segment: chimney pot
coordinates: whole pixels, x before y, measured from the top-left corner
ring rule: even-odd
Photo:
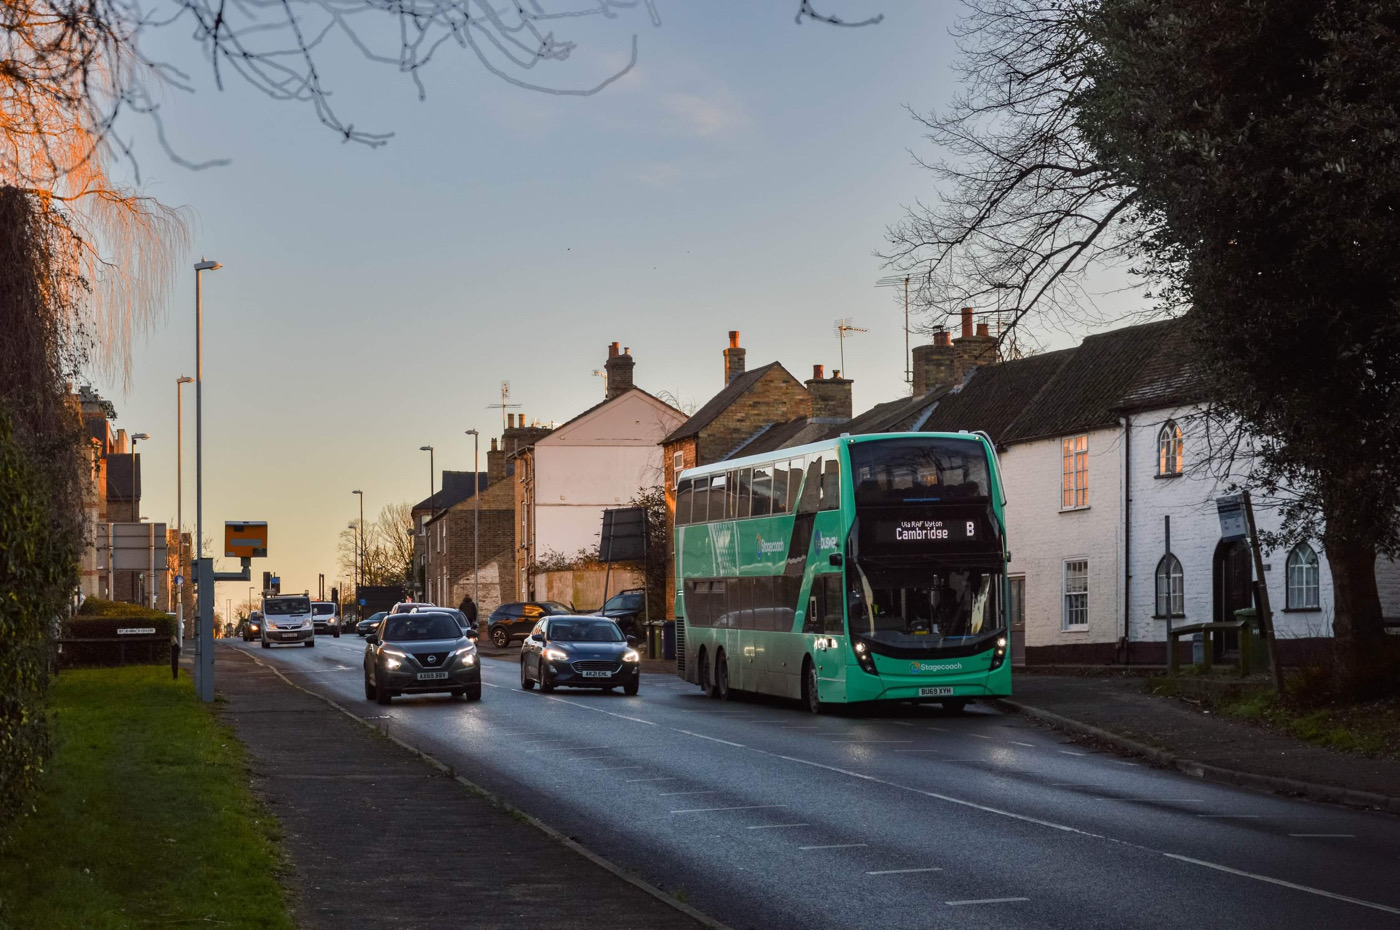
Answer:
[[[729,331],[728,335],[729,337],[729,348],[738,348],[739,346],[740,331]]]
[[[940,346],[951,347],[951,334],[945,330],[940,330],[934,334],[934,346]]]
[[[619,343],[614,341],[610,346],[610,354],[605,364],[606,380],[606,401],[628,392],[634,385],[633,376],[635,361],[630,355],[630,346],[624,352],[618,353]]]
[[[507,429],[515,429],[515,414],[511,413],[507,413]]]
[[[624,347],[623,350],[623,354],[625,355],[629,355],[630,357],[630,347]]]
[[[498,441],[496,438],[492,438],[491,441],[490,451],[494,452],[499,451],[498,446]]]
[[[831,374],[832,379],[839,379],[841,374],[839,370],[833,370],[832,375]]]
[[[976,327],[976,335],[979,337],[990,337],[990,331],[989,324],[985,323],[979,323]]]
[[[824,378],[824,366],[820,364],[814,364],[813,369],[813,379],[818,380]]]
[[[974,332],[973,319],[973,308],[969,307],[964,307],[961,311],[962,335],[964,338],[972,336]]]
[[[619,342],[612,342],[608,347],[608,356],[610,359],[618,356]]]
[[[739,346],[739,331],[729,331],[729,346],[723,351],[724,365],[724,382],[726,386],[746,371],[746,349]]]

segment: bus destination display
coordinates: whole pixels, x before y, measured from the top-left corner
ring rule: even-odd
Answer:
[[[941,508],[937,509],[891,508],[890,513],[866,512],[860,516],[860,551],[862,556],[892,556],[926,553],[981,553],[998,552],[1000,548],[994,526],[981,508]]]

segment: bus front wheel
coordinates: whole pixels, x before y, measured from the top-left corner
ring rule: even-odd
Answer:
[[[808,659],[803,682],[803,704],[810,713],[819,713],[822,709],[822,703],[819,698],[818,681],[815,665]]]
[[[722,651],[717,654],[715,666],[715,680],[711,696],[723,701],[728,701],[730,694],[730,685],[727,664],[727,655]]]

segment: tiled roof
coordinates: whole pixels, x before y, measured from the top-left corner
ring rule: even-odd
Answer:
[[[777,361],[746,371],[736,377],[686,421],[661,441],[663,445],[694,436],[711,423],[770,371],[774,369],[785,370]]]
[[[836,436],[843,432],[856,435],[886,432],[904,431],[912,428],[922,418],[923,414],[949,392],[947,387],[937,387],[918,397],[906,397],[876,405],[843,425],[829,431],[828,436]]]
[[[419,502],[412,507],[412,511],[425,511],[436,512],[445,510],[462,501],[470,499],[474,493],[472,478],[472,473],[461,471],[443,471],[442,476],[443,486],[430,497]],[[477,488],[484,491],[488,485],[488,477],[486,472],[479,472],[477,476]]]
[[[1190,317],[1175,321],[1156,351],[1143,367],[1133,385],[1120,400],[1118,408],[1127,411],[1185,406],[1203,401],[1207,395],[1207,386],[1202,372],[1193,355]]]
[[[997,443],[1003,442],[1018,418],[1032,406],[1038,394],[1075,353],[1077,349],[1066,349],[978,368],[958,391],[944,394],[921,428],[925,431],[985,431]]]

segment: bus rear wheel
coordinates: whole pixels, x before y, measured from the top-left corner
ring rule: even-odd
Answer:
[[[803,704],[809,712],[814,714],[822,712],[822,705],[819,696],[818,683],[815,665],[809,660],[806,664],[802,692]]]
[[[711,683],[710,660],[705,650],[701,649],[697,657],[697,667],[698,683],[703,694],[711,697],[715,696]]]
[[[712,696],[722,701],[727,701],[730,696],[730,685],[727,664],[727,655],[722,651],[717,654],[715,673],[715,682],[713,687]]]

